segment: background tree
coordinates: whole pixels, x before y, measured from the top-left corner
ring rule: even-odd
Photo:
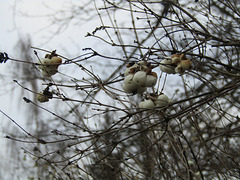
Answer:
[[[30,142],[24,151],[36,160],[36,164],[45,168],[42,172],[42,177],[60,179],[207,179],[218,179],[239,178],[239,99],[239,48],[240,44],[239,31],[239,2],[232,0],[227,2],[214,0],[204,1],[145,1],[139,0],[133,1],[104,1],[89,1],[89,6],[94,7],[102,25],[93,28],[92,32],[85,33],[87,38],[96,38],[104,43],[104,51],[91,48],[85,48],[82,54],[75,58],[65,57],[61,52],[34,48],[36,57],[34,61],[27,66],[35,65],[37,71],[42,67],[39,53],[44,52],[63,59],[57,74],[50,77],[42,77],[42,92],[52,93],[52,97],[43,93],[50,100],[44,104],[37,103],[29,97],[24,97],[28,107],[35,107],[42,112],[41,116],[46,134],[25,132],[26,137],[6,136],[10,139]],[[152,71],[157,73],[158,79],[157,85],[140,93],[137,88],[130,93],[125,93],[122,88],[126,66],[131,66],[135,63],[145,64],[129,71],[135,74],[145,68],[148,74]],[[70,18],[63,18],[56,22],[68,22],[80,17],[78,12],[84,12],[84,7],[78,9],[74,5],[61,13],[72,12]],[[19,86],[37,96],[42,95],[28,84],[17,82]],[[170,99],[165,105],[157,106],[156,98],[164,93]],[[146,100],[152,100],[154,105],[148,108],[144,108],[139,105]],[[174,64],[172,55],[181,57]],[[191,67],[183,63],[190,63]]]

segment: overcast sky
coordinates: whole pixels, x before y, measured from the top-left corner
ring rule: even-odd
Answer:
[[[20,36],[24,38],[31,37],[33,46],[51,50],[57,49],[58,51],[63,53],[69,58],[77,56],[81,49],[87,47],[92,47],[94,43],[93,39],[85,38],[86,32],[94,30],[97,22],[92,21],[88,23],[75,25],[71,24],[60,33],[55,36],[53,36],[58,27],[52,24],[49,16],[59,9],[63,9],[70,6],[72,2],[76,3],[78,1],[62,0],[20,0],[0,0],[0,21],[1,25],[0,32],[0,51],[8,53],[10,57],[18,59],[18,55],[15,51],[16,44]],[[21,106],[24,106],[24,102],[19,102],[19,98],[15,90],[13,94],[11,90],[13,83],[9,68],[13,62],[8,62],[5,64],[0,64],[0,75],[6,75],[0,79],[1,84],[0,91],[0,109],[18,122],[21,126],[26,127],[24,118],[25,112]],[[4,172],[4,179],[9,179],[6,177],[11,177],[11,173],[5,164],[9,164],[9,154],[6,154],[6,143],[7,139],[4,138],[9,128],[9,124],[13,125],[6,117],[0,114],[1,123],[0,124],[0,144],[2,148],[0,148],[0,167],[5,167],[0,173],[0,177],[3,177]],[[9,80],[9,86],[5,84]],[[77,21],[72,23],[78,23]]]

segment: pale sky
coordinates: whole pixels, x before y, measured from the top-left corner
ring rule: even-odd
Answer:
[[[0,21],[1,25],[0,32],[0,51],[8,53],[10,57],[18,59],[18,54],[13,50],[16,44],[19,36],[25,37],[30,36],[32,41],[33,46],[51,50],[57,49],[60,52],[70,58],[78,55],[82,48],[94,46],[94,40],[84,37],[88,31],[93,31],[97,24],[95,21],[83,24],[78,24],[82,21],[76,22],[76,21],[71,24],[60,33],[55,36],[52,36],[58,27],[52,24],[49,16],[59,9],[63,9],[71,5],[71,2],[77,3],[79,1],[61,0],[0,0]],[[0,64],[0,75],[4,74],[9,82],[7,86],[2,84],[7,80],[0,79],[1,84],[0,91],[0,109],[18,122],[21,126],[25,127],[24,115],[25,110],[19,106],[25,106],[23,101],[19,103],[19,98],[17,94],[17,90],[10,92],[10,91],[14,84],[12,81],[13,79],[8,69],[13,62],[10,61],[5,64]],[[6,154],[6,141],[9,141],[3,137],[7,135],[9,123],[14,126],[4,115],[0,114],[1,123],[0,124],[0,146],[3,148],[0,148],[0,166],[7,168],[0,171],[0,177],[2,177],[4,172],[4,179],[13,179],[13,172],[6,167],[5,164],[10,164],[8,154]]]

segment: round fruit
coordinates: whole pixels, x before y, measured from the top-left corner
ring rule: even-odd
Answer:
[[[172,60],[169,59],[165,59],[161,61],[159,66],[161,71],[164,72],[165,72],[169,74],[175,74],[175,67],[177,66],[172,65]]]
[[[145,87],[146,81],[146,79],[147,73],[143,71],[138,71],[138,72],[134,74],[133,81],[140,86]]]
[[[179,65],[185,70],[190,70],[192,67],[192,62],[189,60],[182,60]]]
[[[133,76],[135,75],[130,74],[126,76],[124,80],[124,83],[122,87],[125,92],[128,93],[132,93],[137,90],[137,89],[139,86],[138,84],[133,81]]]
[[[37,100],[42,103],[44,102],[48,102],[49,100],[48,96],[44,95],[41,91],[37,96]]]
[[[148,99],[150,100],[146,100],[139,103],[139,107],[142,108],[147,108],[148,109],[155,108],[155,105],[152,100]]]
[[[148,76],[147,74],[145,86],[148,87],[152,87],[156,85],[157,81],[157,74],[155,72],[151,72]]]
[[[168,96],[164,94],[160,94],[162,95],[159,95],[155,102],[156,106],[159,107],[163,107],[167,105],[167,103],[168,105],[170,101],[169,100]]]

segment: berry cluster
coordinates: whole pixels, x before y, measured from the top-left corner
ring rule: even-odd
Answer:
[[[50,100],[48,99],[52,99],[53,95],[53,93],[49,91],[49,87],[51,86],[46,86],[48,87],[44,89],[43,92],[38,93],[37,98],[38,101],[42,103],[47,102]]]
[[[166,72],[168,74],[176,74],[174,73],[185,74],[183,73],[187,70],[191,70],[192,68],[192,63],[189,59],[188,60],[184,54],[178,55],[179,54],[175,54],[170,57],[166,57],[166,59],[162,60],[160,63],[160,69],[162,72]]]
[[[151,64],[146,62],[147,61],[141,61],[137,63],[130,63],[128,64],[124,74],[125,77],[123,87],[122,85],[123,90],[127,93],[131,93],[135,94],[138,93],[140,94],[146,91],[147,87],[152,87],[156,85],[157,81],[157,74],[154,72],[152,72],[152,68]]]
[[[45,58],[40,59],[39,62],[40,65],[37,67],[40,69],[43,76],[49,77],[57,73],[58,72],[58,68],[61,63],[62,63],[62,59],[61,58],[57,56],[53,56],[52,54],[46,54]]]
[[[137,63],[128,63],[127,68],[124,73],[125,78],[122,87],[125,93],[132,93],[133,95],[137,93],[141,94],[146,91],[147,87],[153,87],[156,85],[157,81],[158,78],[156,73],[152,72],[153,66],[148,62],[144,61],[140,61]],[[184,54],[178,55],[180,54],[175,54],[170,57],[167,57],[161,61],[159,66],[161,71],[164,72],[168,74],[174,74],[178,73],[182,75],[187,70],[191,70],[192,68],[192,63],[189,59],[188,60]],[[150,109],[146,111],[149,112],[153,111],[151,109],[159,108],[163,108],[168,105],[171,101],[168,97],[168,96],[162,93],[150,93],[147,98],[139,103],[139,107],[143,109]]]
[[[51,52],[53,53],[50,54],[46,54],[44,58],[39,59],[38,67],[41,71],[41,74],[46,77],[50,77],[58,72],[58,67],[62,64],[62,60],[61,58],[57,56],[56,51],[57,50]],[[37,100],[42,103],[50,101],[48,100],[53,98],[53,93],[49,91],[50,84],[46,89],[41,92],[37,94]]]
[[[158,95],[159,94],[155,94],[151,93],[149,97],[145,100],[139,103],[139,107],[142,108],[150,109],[157,108],[155,107],[161,108],[165,106],[170,103],[171,103],[171,101],[168,97],[168,96],[162,93]]]

